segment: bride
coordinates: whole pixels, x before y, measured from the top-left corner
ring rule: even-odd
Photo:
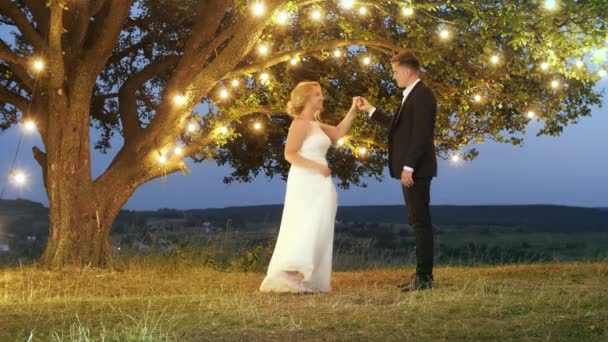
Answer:
[[[261,292],[327,292],[331,290],[331,277],[334,224],[337,206],[337,194],[331,178],[331,171],[327,164],[326,153],[331,144],[349,131],[356,113],[356,105],[358,98],[354,98],[350,110],[337,127],[318,122],[318,116],[323,107],[324,98],[320,84],[316,82],[301,82],[293,90],[286,109],[293,118],[287,137],[284,154],[291,167],[289,172],[284,206],[280,229],[275,247],[268,269],[267,274],[260,287]]]

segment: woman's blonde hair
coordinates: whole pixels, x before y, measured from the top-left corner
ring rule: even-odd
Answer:
[[[318,82],[310,81],[305,81],[300,83],[292,90],[291,94],[290,99],[287,104],[287,112],[290,116],[295,117],[301,113],[310,97],[312,92],[312,88],[321,87]],[[318,119],[319,113],[317,112],[314,117]]]

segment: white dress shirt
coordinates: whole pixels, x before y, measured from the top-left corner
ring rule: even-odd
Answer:
[[[403,90],[403,96],[401,104],[402,106],[403,104],[407,98],[407,97],[411,92],[415,86],[420,80],[418,77],[411,85],[407,87]],[[376,109],[377,108],[372,106],[372,108],[368,111],[369,117],[371,117]],[[410,172],[414,172],[414,168],[407,166],[403,166],[403,169]]]

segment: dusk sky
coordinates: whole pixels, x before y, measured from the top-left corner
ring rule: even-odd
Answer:
[[[536,137],[535,133],[541,128],[541,123],[534,122],[529,125],[524,147],[493,143],[487,143],[476,146],[481,154],[475,161],[453,166],[449,161],[439,160],[439,176],[432,183],[432,204],[470,205],[475,204],[556,204],[591,207],[608,207],[608,100],[604,97],[604,108],[594,108],[592,117],[584,118],[576,125],[567,127],[560,137]],[[279,179],[269,180],[261,177],[252,183],[223,184],[222,179],[230,170],[211,163],[198,164],[188,163],[192,171],[189,175],[175,174],[145,184],[137,190],[124,209],[136,210],[166,208],[186,209],[282,203],[285,191],[285,183]],[[33,158],[31,148],[35,145],[43,148],[40,139],[35,133],[24,137],[15,167],[28,173],[28,185],[22,189],[9,185],[6,189],[3,199],[23,198],[48,204],[39,167]],[[381,183],[369,179],[367,188],[353,188],[347,191],[339,190],[339,205],[362,205],[403,204],[402,193],[397,180],[390,179],[386,172],[385,180]],[[14,127],[0,134],[0,187],[5,183],[15,153],[21,127]],[[93,177],[100,175],[120,146],[120,140],[115,140],[115,149],[109,155],[102,155],[93,150]],[[598,83],[598,89],[608,89],[608,78]],[[0,37],[6,37],[6,29],[0,26]]]

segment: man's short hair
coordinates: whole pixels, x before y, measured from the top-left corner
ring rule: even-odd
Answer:
[[[403,51],[393,56],[391,60],[392,63],[397,63],[401,66],[405,66],[413,69],[417,71],[421,70],[420,69],[420,61],[416,55],[415,55],[410,51]]]

